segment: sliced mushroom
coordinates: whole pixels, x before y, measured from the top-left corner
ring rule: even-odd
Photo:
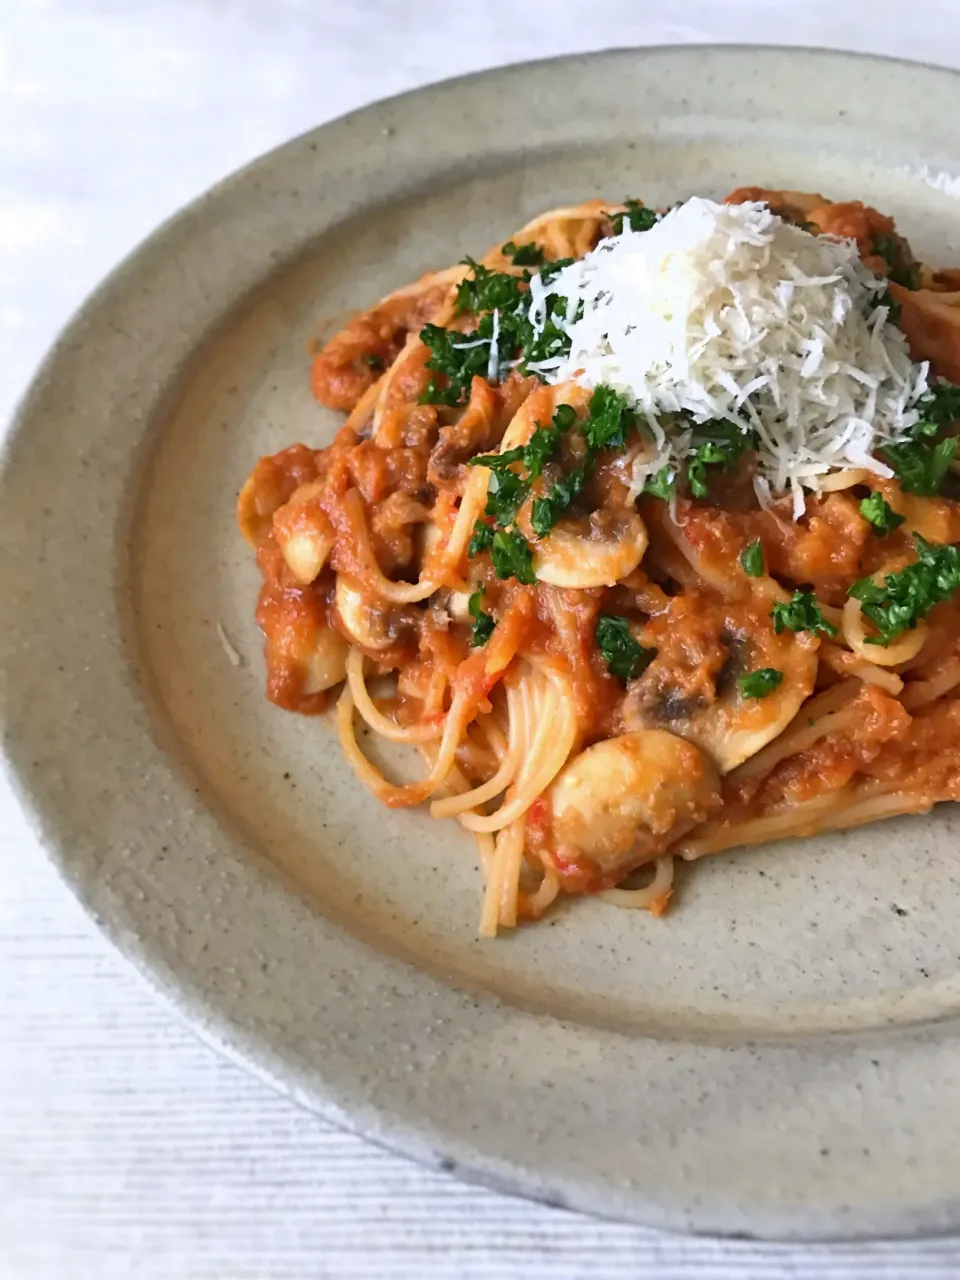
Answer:
[[[334,545],[333,531],[325,514],[315,500],[322,487],[321,482],[315,482],[300,487],[289,501],[273,514],[273,531],[286,563],[294,577],[304,586],[313,582],[322,570]]]
[[[604,876],[636,865],[662,851],[670,841],[700,822],[719,801],[717,772],[708,758],[694,745],[664,730],[643,730],[600,741],[570,760],[548,791],[553,832],[559,851],[566,857],[586,856]]]

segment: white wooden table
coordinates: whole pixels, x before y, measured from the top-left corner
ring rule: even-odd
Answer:
[[[0,786],[0,1280],[152,1278],[461,1277],[730,1277],[943,1277],[960,1275],[960,1241],[809,1249],[676,1239],[613,1224],[596,1223],[467,1187],[409,1164],[315,1120],[215,1056],[148,996],[93,934],[42,858],[7,792]],[[69,312],[116,260],[168,213],[254,154],[352,107],[423,82],[501,62],[611,45],[716,40],[749,40],[856,48],[960,66],[957,0],[736,1],[662,0],[653,7],[626,0],[154,0],[0,0],[0,412],[5,418],[33,367]]]

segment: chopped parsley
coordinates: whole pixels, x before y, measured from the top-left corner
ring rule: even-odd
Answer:
[[[532,561],[532,557],[529,545],[520,533],[515,530],[507,530],[499,529],[493,535],[491,545],[491,557],[495,573],[501,579],[514,578],[519,582],[526,585],[532,585],[536,582]]]
[[[364,363],[372,370],[376,372],[382,371],[385,366],[384,361],[380,356],[373,353],[367,353],[362,358]]]
[[[478,263],[468,257],[461,260],[472,268],[472,274],[459,283],[457,290],[455,314],[491,312],[495,310],[508,311],[515,309],[520,302],[524,291],[521,286],[529,280],[529,276],[525,274],[519,277],[506,272],[497,272]]]
[[[597,620],[594,634],[596,643],[611,674],[625,682],[637,676],[646,668],[656,655],[657,650],[645,648],[636,641],[630,632],[626,618],[613,615],[600,615]]]
[[[474,619],[474,623],[471,634],[471,646],[476,647],[485,644],[490,637],[496,625],[495,619],[489,614],[483,611],[482,604],[485,589],[482,584],[469,597],[468,607],[470,616]]]
[[[958,442],[955,437],[948,437],[930,446],[917,441],[907,441],[899,444],[886,446],[883,451],[884,457],[896,473],[902,489],[908,493],[929,497],[939,493],[943,480],[956,454]]]
[[[774,621],[774,630],[779,635],[784,629],[796,632],[807,631],[813,634],[822,633],[830,637],[836,636],[837,628],[823,617],[821,608],[813,592],[797,589],[791,601],[785,603],[779,602],[775,604],[770,615]]]
[[[783,680],[784,676],[782,671],[772,668],[762,668],[739,678],[738,685],[742,696],[756,699],[764,697],[771,693],[779,687]]]
[[[709,490],[706,468],[710,466],[719,466],[723,472],[729,472],[744,451],[757,447],[757,437],[753,431],[744,432],[735,424],[717,418],[697,425],[694,430],[694,439],[702,441],[690,458],[687,465],[688,483],[693,496],[701,499],[707,497]]]
[[[529,243],[518,246],[511,240],[501,246],[501,253],[512,260],[516,266],[539,266],[543,264],[545,255],[543,249],[535,244]]]
[[[919,268],[912,260],[904,242],[896,235],[881,235],[873,237],[873,254],[883,259],[888,268],[888,278],[895,283],[909,290],[918,290],[920,281]]]
[[[879,535],[884,536],[888,535],[904,522],[905,518],[894,511],[879,492],[873,491],[869,496],[861,501],[859,508],[860,515],[870,524]]]
[[[527,444],[495,454],[475,457],[467,465],[484,465],[492,470],[485,512],[501,529],[511,525],[530,491],[532,480],[541,476],[544,464],[555,456],[559,449],[563,434],[576,422],[576,413],[571,405],[559,405],[550,426],[538,425]],[[532,511],[532,521],[535,532],[541,535],[549,531],[563,507],[567,506],[581,490],[586,476],[582,475],[576,480],[576,472],[553,485],[550,498],[535,500]],[[543,527],[545,503],[552,509],[556,506],[558,514]],[[526,479],[510,468],[521,461],[528,471]]]
[[[646,481],[643,492],[648,495],[668,501],[674,497],[676,489],[676,475],[670,468],[664,467]]]
[[[757,539],[746,547],[740,555],[740,563],[746,574],[751,577],[760,577],[764,575],[764,561],[761,541]]]
[[[909,440],[885,447],[883,454],[896,473],[903,491],[921,496],[934,496],[939,492],[944,478],[957,452],[957,439],[950,435],[933,444],[929,440],[960,420],[960,387],[946,382],[938,382],[916,404],[921,417],[911,429]]]
[[[625,210],[612,216],[613,233],[616,237],[622,234],[626,224],[632,231],[643,232],[650,230],[659,220],[659,215],[654,210],[642,205],[638,200],[625,200]]]
[[[545,298],[545,313],[541,332],[535,338],[532,322],[523,314],[514,319],[517,336],[517,345],[523,349],[522,373],[532,373],[543,381],[543,374],[532,366],[551,359],[561,358],[570,351],[570,338],[560,322],[567,323],[568,301],[563,295],[551,294]],[[563,267],[574,260],[556,260],[544,266],[539,275],[544,282],[548,281]],[[581,301],[571,319],[575,320],[581,316],[583,305]]]
[[[693,440],[695,447],[686,460],[686,480],[693,498],[703,499],[709,495],[708,467],[718,467],[726,473],[732,470],[737,461],[744,452],[757,447],[756,432],[742,430],[734,423],[719,419],[712,419],[693,426]],[[671,468],[665,466],[648,479],[644,487],[644,493],[666,500],[674,498],[681,476]]]
[[[539,273],[540,276],[544,283],[548,283],[562,270],[568,266],[572,265],[578,259],[572,258],[558,258],[546,262]]]
[[[456,407],[467,400],[473,376],[487,377],[495,334],[495,362],[498,369],[519,367],[521,372],[542,375],[528,366],[565,355],[571,341],[559,322],[567,322],[568,299],[553,294],[546,298],[546,313],[541,331],[535,338],[534,328],[523,305],[531,275],[526,269],[519,275],[495,271],[467,258],[472,274],[458,284],[455,311],[457,315],[469,313],[479,317],[476,329],[462,332],[427,323],[418,336],[431,351],[425,367],[442,378],[432,377],[419,402]],[[539,275],[546,282],[573,259],[560,259],[544,264]],[[531,246],[519,246],[519,254]]]
[[[522,451],[524,463],[531,479],[537,478],[542,474],[543,466],[555,456],[560,447],[562,432],[554,426],[544,426],[538,424],[529,441]]]
[[[497,577],[513,577],[524,583],[534,582],[531,551],[524,537],[513,527],[518,513],[530,492],[533,482],[542,475],[544,465],[556,457],[564,435],[576,422],[576,412],[570,404],[558,405],[549,427],[538,424],[528,443],[496,454],[479,455],[467,465],[488,467],[491,472],[484,514],[494,525],[478,520],[467,550],[471,556],[490,550]],[[538,537],[546,537],[583,490],[592,475],[597,455],[605,449],[625,447],[627,436],[635,427],[636,419],[625,398],[608,386],[597,387],[579,429],[588,444],[581,464],[554,482],[545,495],[535,498],[530,511],[531,527]],[[526,476],[514,469],[518,463],[526,467]]]
[[[588,456],[584,463],[554,483],[546,496],[534,500],[531,510],[531,525],[537,535],[541,537],[546,536],[582,491],[592,469],[592,458]]]
[[[489,481],[486,506],[484,514],[492,518],[498,527],[505,528],[512,524],[530,489],[530,483],[510,468],[514,464],[523,460],[525,451],[522,445],[501,453],[475,457],[467,463],[471,466],[481,465],[489,468],[492,473]]]
[[[860,601],[862,611],[877,630],[877,637],[867,637],[867,642],[885,647],[903,631],[914,628],[937,604],[949,598],[960,586],[960,547],[953,545],[934,545],[914,533],[918,560],[898,571],[887,574],[881,586],[869,578],[860,580],[850,588],[848,594]]]
[[[456,331],[432,324],[425,325],[418,336],[431,353],[426,363],[427,369],[443,376],[444,382],[432,377],[420,399],[420,403],[456,406],[467,400],[473,376],[487,376],[496,328],[496,356],[498,367],[509,363],[523,343],[523,328],[530,329],[529,323],[522,314],[522,298],[530,276],[525,270],[520,276],[494,271],[467,257],[466,262],[473,272],[457,286],[455,314],[473,313],[479,316],[477,327],[469,331]],[[494,310],[498,314],[495,327]]]
[[[593,473],[597,455],[605,449],[624,449],[628,436],[636,427],[636,416],[630,408],[626,398],[609,386],[601,385],[593,391],[586,416],[579,426],[580,433],[587,441],[587,451],[580,465],[552,485],[546,496],[535,499],[531,511],[531,525],[538,536],[546,536],[580,494]],[[571,425],[576,416],[570,406],[560,406],[570,411],[570,417],[563,419]]]
[[[474,466],[483,466],[495,471],[504,470],[512,464],[524,459],[524,446],[517,446],[495,454],[479,455],[470,459],[467,465]]]
[[[563,434],[571,428],[576,421],[576,412],[570,404],[562,404],[557,407],[549,427],[538,424],[527,445],[522,448],[522,457],[531,479],[539,478],[545,463],[553,459],[559,450]]]
[[[529,494],[533,480],[540,477],[545,463],[553,459],[559,450],[563,434],[576,423],[576,413],[572,406],[563,403],[556,410],[549,426],[539,424],[526,445],[517,446],[497,454],[481,455],[471,459],[468,465],[483,465],[491,470],[485,513],[497,527],[497,533],[486,523],[478,521],[468,547],[470,557],[490,549],[497,577],[514,577],[522,583],[534,583],[531,552],[526,540],[513,526],[517,513]],[[553,485],[547,497],[535,499],[531,512],[531,524],[540,537],[548,531],[580,490],[590,472],[586,465]],[[527,470],[526,477],[511,468],[520,462]]]
[[[625,398],[608,386],[601,385],[593,392],[586,416],[580,425],[580,433],[587,441],[587,450],[580,465],[553,483],[546,494],[535,499],[531,508],[531,525],[538,537],[546,536],[580,494],[592,475],[597,455],[605,449],[623,449],[628,435],[635,428],[636,419]],[[484,465],[492,470],[485,513],[501,528],[510,527],[530,491],[533,480],[541,476],[545,464],[558,454],[563,436],[576,423],[576,411],[566,403],[556,408],[551,426],[538,425],[528,443],[497,454],[477,456],[468,465]],[[510,468],[521,461],[527,470],[526,478]]]
[[[918,434],[932,435],[960,420],[960,387],[945,381],[939,381],[922,397],[917,406],[923,416],[911,431],[915,439]]]
[[[611,387],[601,384],[594,391],[591,397],[588,414],[580,429],[587,441],[589,449],[594,452],[609,448],[622,450],[626,446],[627,437],[636,425],[636,415],[630,408],[626,398]]]
[[[432,324],[425,325],[420,332],[420,339],[432,351],[425,368],[444,376],[447,385],[442,386],[435,377],[431,378],[426,389],[419,398],[421,403],[455,406],[467,400],[473,376],[486,376],[489,358],[489,342],[492,338],[492,317],[484,316],[477,331],[463,333]],[[498,339],[498,348],[503,349]]]
[[[517,513],[529,494],[530,482],[521,478],[517,473],[507,468],[493,469],[489,482],[485,512],[499,528],[506,528],[514,522]]]
[[[491,549],[494,533],[493,528],[482,520],[478,520],[475,524],[472,536],[468,545],[468,556],[473,557]]]

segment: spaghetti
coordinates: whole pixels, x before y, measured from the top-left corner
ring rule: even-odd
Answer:
[[[314,357],[311,385],[319,401],[350,414],[332,445],[318,451],[300,443],[259,461],[239,494],[238,518],[265,578],[256,615],[265,637],[268,697],[286,710],[317,714],[334,695],[342,749],[360,779],[390,808],[424,804],[474,834],[485,886],[479,926],[484,937],[542,915],[561,893],[597,893],[606,903],[663,913],[672,892],[674,858],[694,859],[744,845],[855,826],[960,797],[960,495],[955,476],[960,378],[960,275],[919,264],[891,219],[857,202],[837,203],[809,193],[741,189],[721,205],[695,199],[666,212],[596,201],[543,214],[483,258],[425,276],[357,317]],[[417,748],[426,763],[421,781],[395,785],[360,750],[356,719],[385,740]]]

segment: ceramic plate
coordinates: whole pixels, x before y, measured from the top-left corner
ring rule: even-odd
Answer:
[[[225,182],[158,231],[103,286],[66,330],[22,405],[0,482],[5,747],[18,788],[64,878],[118,949],[205,1035],[309,1107],[430,1164],[561,1205],[675,1229],[783,1237],[842,1237],[960,1229],[960,973],[958,820],[953,811],[705,861],[684,877],[676,907],[663,921],[581,900],[492,944],[476,939],[479,881],[471,840],[419,812],[385,812],[342,763],[330,722],[286,715],[266,703],[254,604],[259,575],[234,526],[234,496],[255,459],[296,439],[323,445],[337,425],[309,396],[308,342],[345,315],[424,271],[481,251],[543,209],[601,194],[663,202],[752,182],[860,197],[894,213],[922,258],[960,263],[960,79],[944,71],[819,52],[680,48],[617,52],[495,71],[381,103],[291,142]]]

